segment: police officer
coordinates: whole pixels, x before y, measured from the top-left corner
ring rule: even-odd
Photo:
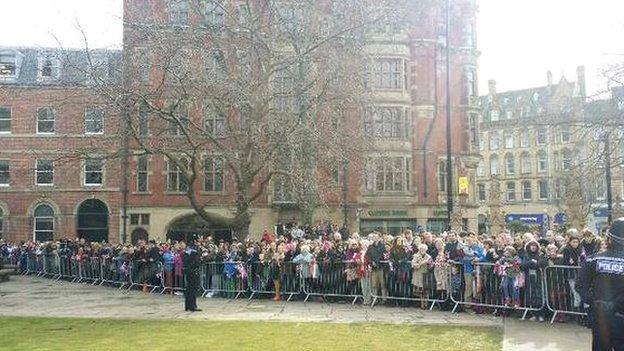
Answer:
[[[197,303],[196,296],[199,289],[200,281],[200,254],[199,249],[196,243],[196,238],[192,237],[190,240],[189,246],[184,249],[183,258],[183,268],[185,279],[185,288],[184,292],[185,300],[185,311],[189,311],[193,312],[197,311],[201,311],[201,309],[197,308]]]
[[[613,222],[606,234],[608,241],[608,249],[604,252],[590,256],[581,268],[577,282],[576,289],[584,302],[590,304],[590,322],[592,326],[592,335],[593,339],[592,346],[592,351],[624,351],[624,218],[619,218]]]

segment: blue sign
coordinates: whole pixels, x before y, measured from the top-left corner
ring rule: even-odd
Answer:
[[[544,214],[507,214],[505,217],[506,224],[514,221],[518,221],[525,224],[530,225],[539,225],[541,226],[548,222],[548,215]]]
[[[595,218],[596,217],[608,217],[609,213],[609,210],[606,208],[602,208],[600,209],[596,209],[593,214]]]
[[[554,216],[554,220],[557,224],[561,225],[565,224],[567,221],[567,215],[564,213],[558,213]]]

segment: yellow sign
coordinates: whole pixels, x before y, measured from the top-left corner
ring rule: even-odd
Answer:
[[[468,177],[458,177],[459,189],[459,194],[468,194],[468,192],[469,182]]]

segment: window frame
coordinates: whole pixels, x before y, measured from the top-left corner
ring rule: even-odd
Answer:
[[[88,158],[84,160],[83,161],[83,186],[88,187],[100,187],[104,185],[105,181],[105,167],[104,162],[102,159],[94,158]],[[100,163],[100,170],[98,171],[89,171],[89,173],[100,173],[100,183],[87,183],[87,178],[88,180],[87,173],[87,165],[89,161],[99,161]]]
[[[41,135],[54,135],[56,132],[56,111],[54,108],[47,106],[43,106],[45,107],[40,107],[37,109],[36,120],[36,134]],[[51,122],[52,124],[52,131],[49,131],[45,132],[41,131],[40,123],[42,123],[43,122]],[[42,120],[41,119],[42,115],[41,114],[42,111],[49,111],[51,115],[52,119]]]
[[[149,193],[149,165],[150,160],[148,155],[142,155],[137,157],[136,180],[136,193]],[[140,183],[141,185],[141,176],[145,176],[145,190],[141,190]],[[145,161],[145,165],[144,170],[141,164],[143,159]]]
[[[47,203],[40,203],[34,208],[33,213],[32,236],[33,240],[37,240],[37,233],[50,233],[53,241],[54,236],[56,224],[55,221],[56,213],[51,205]],[[37,216],[36,212],[41,206],[45,206],[49,207],[52,211],[52,216]],[[37,229],[40,221],[44,223],[50,223],[52,229]]]
[[[388,91],[400,91],[405,89],[405,78],[407,74],[405,71],[405,59],[401,57],[375,57],[373,60],[372,75],[372,85],[375,90]]]
[[[37,59],[37,76],[38,80],[44,81],[48,81],[55,80],[59,79],[61,74],[61,61],[54,53],[46,52],[39,52]],[[50,65],[51,75],[43,75],[44,65],[46,61],[50,61]]]
[[[11,134],[12,130],[12,107],[4,106],[0,106],[0,109],[6,109],[8,112],[8,118],[1,118],[0,116],[0,122],[4,121],[8,121],[8,130],[4,131],[5,130],[0,130],[0,135],[6,135]]]
[[[522,184],[522,200],[525,201],[531,201],[532,199],[532,185],[531,181],[523,181]],[[528,197],[526,196],[527,194],[527,189],[528,191]],[[528,183],[528,188],[527,186]]]
[[[35,171],[35,185],[38,186],[47,187],[54,186],[54,162],[53,160],[45,159],[38,159],[36,160]],[[41,183],[39,177],[40,175],[44,175],[47,174],[51,174],[50,179],[51,179],[49,183]],[[40,165],[44,162],[49,162],[51,166],[49,170],[44,170],[40,169]]]
[[[6,162],[7,168],[6,166],[6,171],[0,171],[2,173],[6,173],[7,181],[6,183],[0,183],[0,187],[10,187],[11,181],[11,177],[10,160],[8,159],[0,159],[0,163]]]
[[[202,190],[207,193],[223,193],[225,190],[225,159],[221,155],[215,154],[204,155],[202,162],[202,169],[203,175]],[[220,185],[222,189],[217,189],[218,179],[219,175],[221,179]],[[220,172],[216,166],[218,162],[216,161],[221,161]],[[213,185],[210,187],[208,187],[209,181]],[[211,168],[207,167],[210,162]]]
[[[104,109],[100,107],[91,106],[85,108],[84,117],[84,126],[86,135],[103,135],[105,128],[105,113]],[[89,122],[93,123],[97,123],[97,120],[93,118],[88,119],[89,111],[101,111],[100,122],[100,131],[96,132],[89,131]]]
[[[516,183],[514,182],[507,182],[505,187],[506,199],[507,202],[515,202],[517,201],[516,190]]]

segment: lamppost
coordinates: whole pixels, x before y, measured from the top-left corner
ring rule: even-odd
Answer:
[[[611,185],[612,180],[611,177],[611,161],[610,152],[609,133],[605,131],[602,136],[602,139],[604,143],[604,151],[603,156],[604,158],[605,170],[607,197],[608,223],[608,225],[611,225],[613,217],[613,203]]]
[[[447,180],[446,184],[447,196],[447,217],[448,229],[451,230],[451,218],[453,211],[453,180],[452,155],[452,143],[451,139],[452,135],[451,130],[451,92],[450,94],[451,80],[450,71],[451,67],[450,46],[450,10],[451,0],[447,0],[446,3],[446,156]]]

